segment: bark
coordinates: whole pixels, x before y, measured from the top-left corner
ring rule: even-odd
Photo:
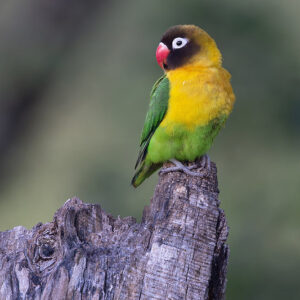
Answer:
[[[68,200],[55,214],[52,222],[45,224],[38,224],[31,231],[20,226],[8,231],[0,233],[0,299],[152,299],[224,299],[228,253],[226,242],[228,231],[224,214],[219,207],[216,168],[212,162],[211,170],[206,170],[203,178],[188,176],[180,172],[174,172],[161,175],[149,208],[145,207],[141,224],[137,223],[133,217],[114,218],[102,210],[99,205],[86,204],[75,198]]]

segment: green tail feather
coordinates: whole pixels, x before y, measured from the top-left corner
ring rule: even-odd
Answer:
[[[131,183],[135,188],[139,186],[142,182],[152,174],[158,169],[160,168],[162,164],[157,164],[147,163],[144,161],[141,166],[137,171],[134,176],[131,182]]]

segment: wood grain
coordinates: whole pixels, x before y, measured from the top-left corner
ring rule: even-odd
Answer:
[[[8,231],[0,233],[0,299],[148,299],[176,299],[203,300],[224,299],[225,295],[227,263],[229,250],[226,242],[228,231],[224,213],[219,207],[216,168],[212,162],[211,170],[206,170],[203,178],[188,176],[180,172],[174,172],[161,175],[149,207],[145,207],[141,224],[137,223],[133,217],[114,218],[101,209],[99,205],[87,204],[76,198],[70,199],[55,214],[52,222],[45,224],[38,224],[31,231],[20,226]]]

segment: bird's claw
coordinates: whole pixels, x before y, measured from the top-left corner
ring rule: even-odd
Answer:
[[[200,165],[202,169],[207,169],[209,172],[211,169],[211,162],[210,157],[206,154],[202,156],[201,155],[200,161]]]
[[[204,173],[202,172],[194,172],[190,170],[195,169],[200,167],[198,166],[200,165],[196,164],[190,166],[186,166],[184,165],[180,162],[174,159],[171,159],[170,162],[171,162],[176,166],[163,169],[160,170],[159,174],[164,174],[170,172],[180,171],[185,173],[188,175],[192,176],[203,177]],[[201,157],[200,166],[201,169],[206,169],[210,170],[211,166],[210,161],[210,159],[208,155],[205,155]]]

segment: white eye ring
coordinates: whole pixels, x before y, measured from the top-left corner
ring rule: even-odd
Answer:
[[[186,38],[184,38],[178,37],[174,39],[172,43],[172,48],[175,49],[179,49],[183,47],[187,44],[189,40]]]

